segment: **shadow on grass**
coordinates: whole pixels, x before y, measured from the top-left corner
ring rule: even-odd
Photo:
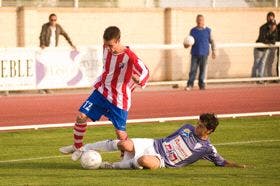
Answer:
[[[35,169],[33,170],[40,169],[53,169],[57,170],[59,169],[63,170],[67,169],[80,170],[86,170],[82,168],[79,161],[75,162],[74,162],[70,160],[69,161],[61,162],[36,162],[32,161],[15,162],[11,162],[1,163],[1,168],[6,169],[4,168],[11,169]],[[214,168],[216,167],[210,164],[209,165],[205,164],[202,164],[204,165],[195,165],[189,166],[190,170],[198,168]],[[136,172],[140,170],[133,170],[129,169],[119,170],[104,169],[101,171],[136,171]],[[186,167],[184,168],[177,169],[171,168],[167,168],[164,170],[175,170],[186,169]],[[164,169],[157,169],[159,170],[151,171],[152,172],[158,171]],[[144,171],[150,171],[145,169],[144,169]]]

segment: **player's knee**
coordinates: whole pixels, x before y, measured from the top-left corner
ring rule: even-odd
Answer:
[[[85,123],[87,120],[87,116],[84,114],[81,113],[77,116],[76,121],[78,123]]]
[[[144,156],[146,155],[142,156],[137,160],[138,164],[144,168],[149,169],[155,169],[159,168],[158,160],[157,159],[155,160],[150,157],[151,156]]]
[[[151,167],[149,159],[147,156],[142,156],[137,160],[139,165],[145,168],[151,169]]]
[[[117,144],[119,149],[123,151],[132,152],[134,151],[134,147],[133,142],[129,139],[127,140],[123,140],[118,142],[118,144]]]

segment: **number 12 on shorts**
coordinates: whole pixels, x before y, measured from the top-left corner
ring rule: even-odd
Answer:
[[[89,101],[86,101],[84,105],[83,106],[84,109],[88,111],[90,111],[90,109],[92,106],[94,104]]]

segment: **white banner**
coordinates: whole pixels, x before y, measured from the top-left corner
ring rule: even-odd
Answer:
[[[0,49],[0,90],[24,90],[35,89],[36,87],[36,83],[35,79],[36,75],[35,68],[35,51],[31,49],[19,48],[12,48],[10,49]]]
[[[86,48],[80,49],[79,51],[63,49],[52,49],[50,48],[37,52],[36,59],[36,73],[37,75],[36,80],[37,88],[40,89],[63,88],[86,87],[92,86],[96,78],[101,74],[102,68],[102,62],[98,62],[98,57],[97,50]]]
[[[38,50],[17,48],[13,49],[6,49],[0,50],[0,90],[10,90],[45,89],[64,88],[68,88],[91,87],[96,79],[102,72],[102,50],[98,50],[95,48],[86,47],[82,48],[79,48],[79,51],[72,50],[61,48],[47,48],[43,50],[39,49]]]

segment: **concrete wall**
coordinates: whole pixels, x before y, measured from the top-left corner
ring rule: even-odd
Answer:
[[[34,9],[28,8],[24,9],[26,15],[25,22],[25,29],[29,31],[25,33],[26,38],[25,41],[25,46],[34,46],[38,45],[38,39],[42,24],[48,22],[48,17],[50,13],[56,13],[58,17],[58,23],[62,25],[76,45],[80,45],[103,44],[102,36],[105,28],[111,25],[117,25],[122,31],[122,41],[125,43],[163,43],[164,37],[164,33],[158,31],[164,31],[163,22],[163,18],[164,14],[162,9],[137,9],[133,10],[125,9],[92,9],[84,8],[80,9],[68,8],[57,8],[53,9],[47,8]],[[60,45],[62,46],[66,44],[62,38]]]
[[[39,46],[39,36],[42,24],[48,21],[48,14],[55,12],[58,16],[58,21],[70,36],[76,46],[102,44],[102,35],[104,30],[107,26],[114,25],[119,26],[122,31],[122,42],[127,45],[132,44],[147,44],[151,43],[155,44],[172,43],[174,44],[181,43],[192,27],[195,26],[195,18],[197,14],[201,14],[205,15],[207,25],[213,30],[213,34],[217,43],[255,42],[258,34],[259,26],[265,22],[266,13],[269,11],[274,11],[278,20],[280,13],[280,9],[254,8],[219,8],[215,9],[209,8],[165,9],[141,9],[131,8],[129,9],[99,8],[20,8],[16,9],[12,8],[0,8],[0,27],[4,28],[0,34],[0,47],[14,47],[18,46],[27,47]],[[136,52],[144,61],[151,70],[151,80],[171,80],[186,79],[189,68],[190,57],[189,50],[180,49],[172,51],[148,50],[137,50]],[[208,78],[243,77],[249,77],[253,60],[252,48],[238,48],[236,49],[218,49],[218,57],[216,61],[209,60]],[[64,38],[60,37],[60,46],[66,46],[68,45]]]
[[[0,36],[0,47],[16,47],[17,45],[17,15],[16,8],[0,8],[0,29],[1,27]]]

